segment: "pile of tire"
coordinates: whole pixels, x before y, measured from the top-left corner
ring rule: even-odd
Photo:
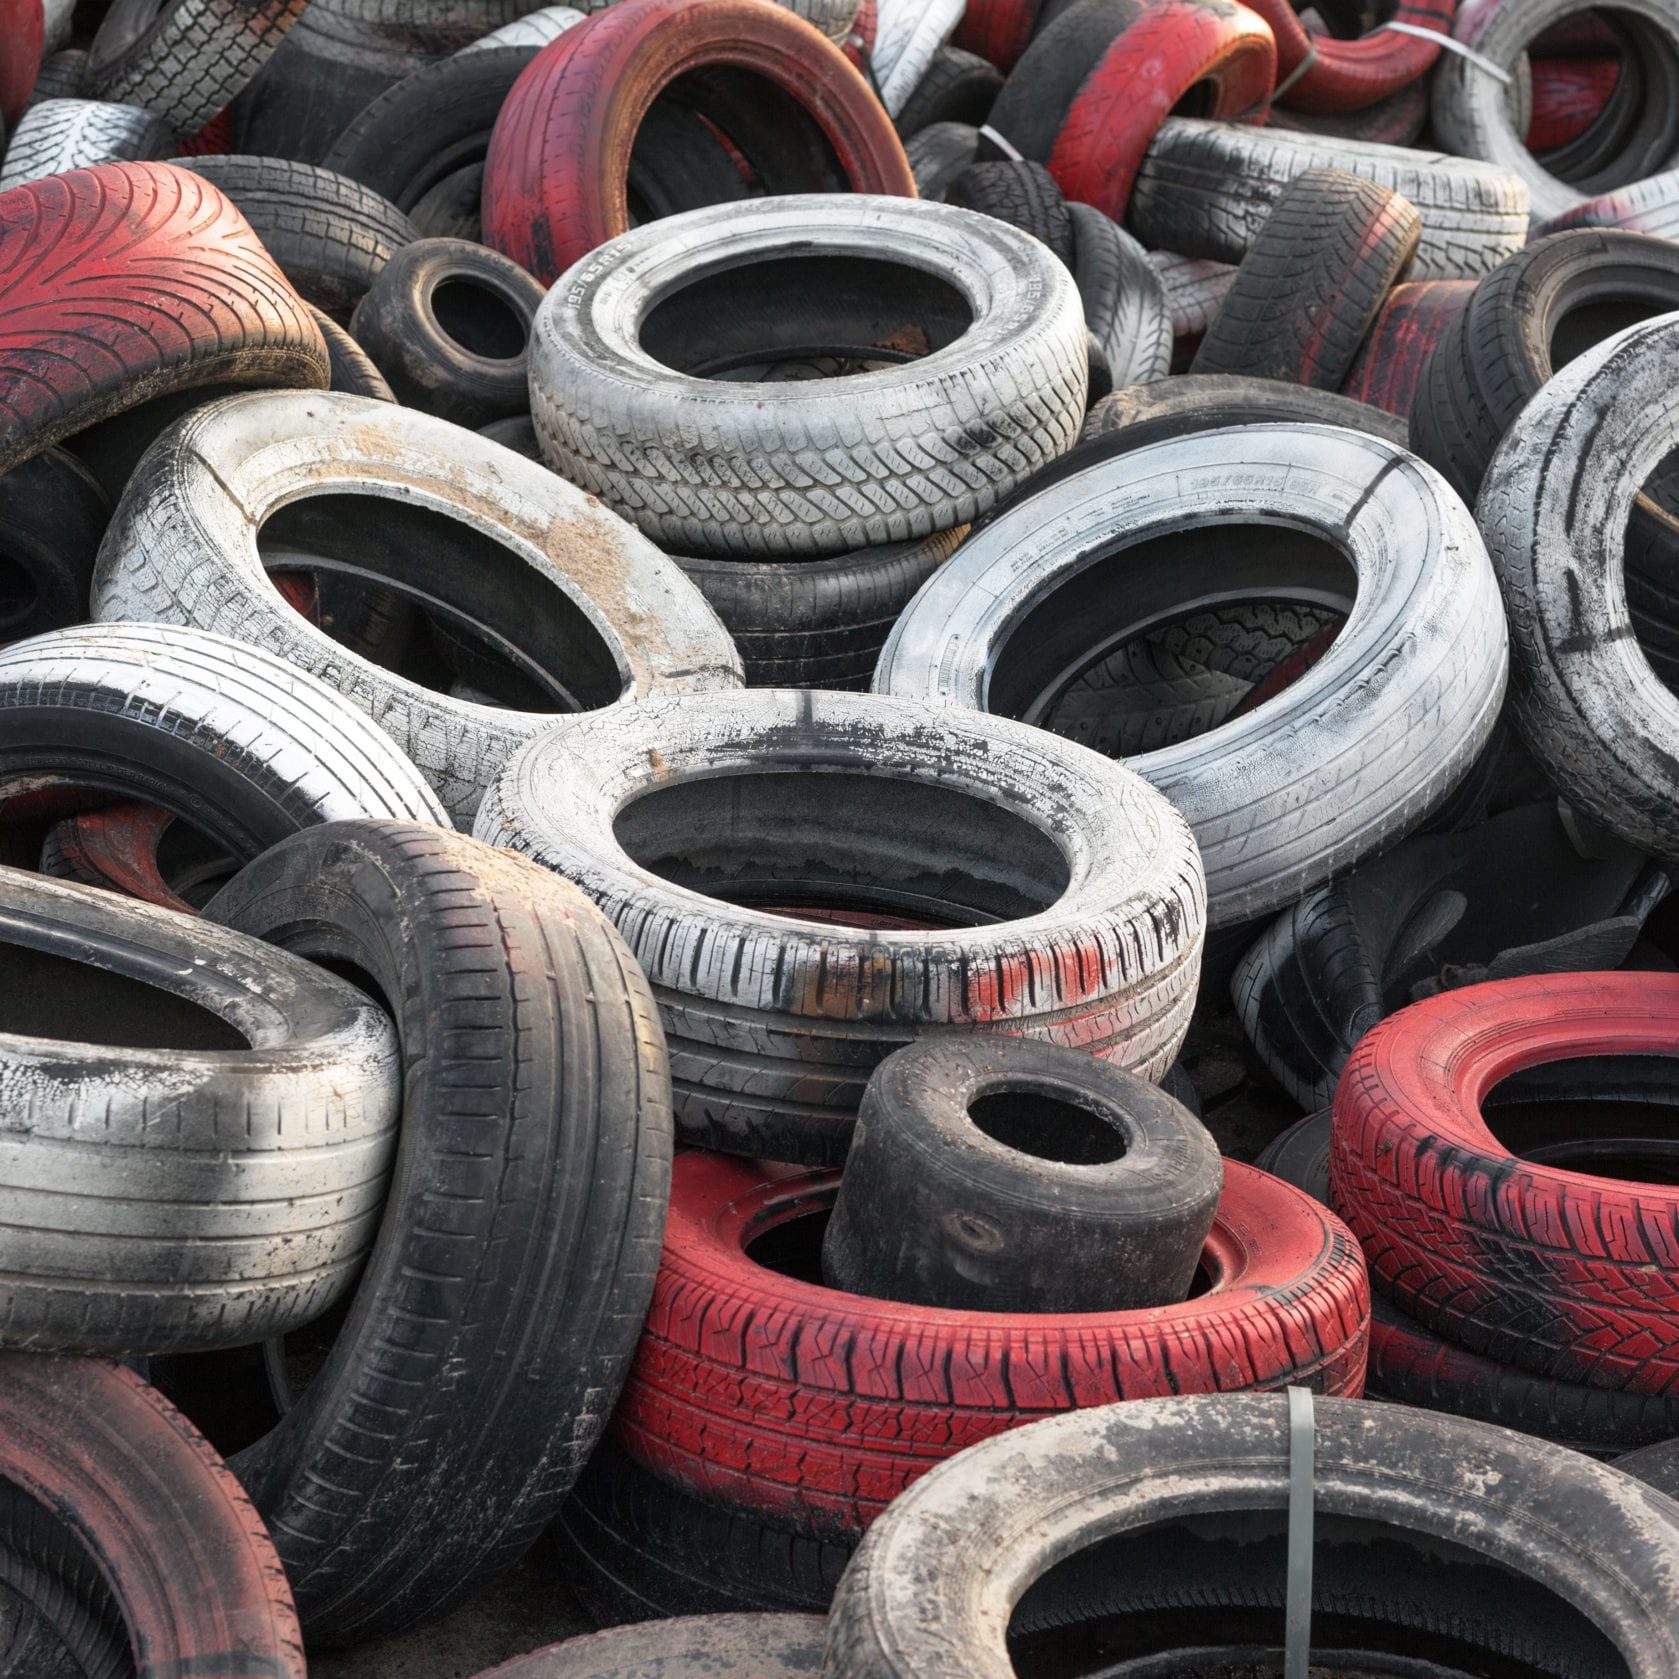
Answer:
[[[1679,1086],[1671,1070],[1679,1003],[1679,395],[1679,18],[1669,0],[1372,0],[442,0],[0,0],[0,1679],[286,1679],[380,1675],[388,1640],[444,1615],[498,1619],[494,1662],[519,1650],[484,1591],[512,1571],[606,1629],[503,1662],[503,1679],[1227,1674],[1275,1670],[1510,1679],[1672,1679],[1679,1670]]]

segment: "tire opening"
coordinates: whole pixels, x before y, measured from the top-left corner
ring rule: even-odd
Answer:
[[[32,572],[20,562],[0,550],[0,645],[10,638],[8,632],[25,623],[38,604],[39,594]]]
[[[1357,571],[1338,547],[1318,536],[1279,525],[1242,524],[1195,527],[1112,547],[1050,590],[1010,625],[993,659],[984,704],[992,714],[1020,718],[1111,756],[1128,756],[1199,736],[1275,697],[1329,650],[1354,603]]]
[[[115,1047],[193,1051],[234,1051],[250,1049],[249,1040],[210,1010],[145,981],[27,945],[0,938],[0,1031],[95,1047]]]
[[[1673,299],[1611,297],[1585,301],[1562,314],[1553,325],[1549,347],[1553,371],[1559,370],[1581,354],[1623,329],[1671,311]]]
[[[1019,1679],[1058,1679],[1100,1671],[1103,1679],[1234,1679],[1280,1672],[1286,1592],[1286,1511],[1221,1510],[1116,1536],[1075,1553],[1033,1582],[1016,1607],[1010,1630],[1010,1651]],[[1315,1519],[1312,1674],[1337,1679],[1546,1679],[1587,1671],[1601,1679],[1631,1679],[1624,1659],[1580,1611],[1545,1587],[1457,1543],[1320,1510]]]
[[[1069,884],[1068,866],[1058,847],[1037,827],[1012,811],[947,786],[855,772],[779,771],[701,777],[652,789],[622,808],[613,827],[619,843],[635,862],[673,884],[731,904],[753,907],[813,902],[836,915],[849,910],[949,927],[975,926],[1032,916],[1055,904]]]
[[[907,263],[835,254],[831,256],[763,256],[699,276],[656,303],[641,322],[638,338],[644,351],[673,371],[701,378],[732,381],[801,380],[845,377],[916,360],[951,345],[971,327],[974,314],[965,296],[950,282]]]
[[[616,702],[624,688],[618,662],[604,637],[572,598],[498,540],[443,512],[378,495],[337,492],[305,497],[275,510],[258,531],[257,544],[265,569],[286,575],[285,598],[331,637],[383,668],[422,687],[491,705],[552,714],[592,709]],[[295,580],[313,577],[316,606]]]
[[[1631,1055],[1543,1063],[1499,1082],[1483,1097],[1481,1117],[1498,1143],[1517,1157],[1549,1167],[1611,1179],[1671,1186],[1679,1185],[1679,1057]],[[1556,1094],[1538,1094],[1547,1081]]]
[[[472,355],[485,360],[514,361],[526,353],[531,322],[509,296],[487,277],[462,273],[447,275],[433,287],[428,300],[430,311],[442,332]]]
[[[1120,1128],[1095,1110],[1023,1085],[989,1090],[969,1103],[968,1117],[978,1130],[1003,1146],[1040,1159],[1075,1165],[1107,1164],[1125,1157],[1126,1140]]]
[[[1186,118],[1212,118],[1216,112],[1218,97],[1218,86],[1212,79],[1204,79],[1193,84],[1170,109],[1168,116]]]

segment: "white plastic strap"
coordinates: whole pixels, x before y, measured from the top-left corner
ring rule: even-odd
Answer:
[[[1422,26],[1398,21],[1391,21],[1378,26],[1377,32],[1384,30],[1401,33],[1419,39],[1432,42],[1445,50],[1455,53],[1504,85],[1510,85],[1513,81],[1512,75],[1490,60],[1448,34]]]
[[[1316,64],[1318,57],[1318,48],[1315,39],[1310,42],[1308,51],[1301,61],[1272,91],[1270,101],[1279,100],[1290,89]]]
[[[1023,155],[1003,136],[988,124],[977,129],[980,136],[988,140],[1011,161],[1026,161]]]
[[[1315,1417],[1312,1392],[1306,1388],[1287,1388],[1289,1431],[1289,1482],[1284,1679],[1307,1679],[1311,1639],[1315,1498]]]

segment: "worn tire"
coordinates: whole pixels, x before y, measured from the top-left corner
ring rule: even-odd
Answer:
[[[1174,252],[1157,250],[1149,253],[1150,265],[1155,268],[1164,285],[1175,341],[1198,340],[1212,324],[1234,280],[1236,264],[1182,256]]]
[[[80,99],[86,97],[86,72],[87,54],[84,50],[70,49],[56,52],[43,61],[29,96],[30,106],[50,99]],[[7,117],[8,130],[15,125],[16,116]]]
[[[323,828],[272,849],[213,899],[206,917],[317,960],[348,963],[393,1003],[404,1068],[403,1120],[385,1220],[328,1360],[272,1431],[232,1461],[275,1535],[310,1636],[323,1642],[365,1639],[437,1613],[519,1558],[560,1503],[603,1427],[641,1326],[662,1230],[671,1149],[666,1060],[652,1000],[621,939],[579,894],[524,862],[434,828],[402,823],[348,823]]]
[[[175,141],[165,121],[140,107],[75,98],[45,100],[32,105],[5,141],[4,162],[0,169],[0,192],[54,175],[115,161],[154,160],[173,155]]]
[[[110,515],[110,505],[93,477],[71,454],[50,447],[0,477],[0,645],[88,620],[91,614],[90,593],[94,559]]]
[[[1424,81],[1442,54],[1440,44],[1401,32],[1378,29],[1352,40],[1339,39],[1327,32],[1309,33],[1288,0],[1254,0],[1253,8],[1271,27],[1277,43],[1277,80],[1280,103],[1305,112],[1331,113],[1361,110]],[[1458,0],[1403,0],[1393,13],[1393,21],[1438,33],[1450,33]]]
[[[1672,240],[1679,236],[1679,170],[1669,170],[1584,201],[1538,224],[1533,231],[1533,239],[1575,227],[1614,227]]]
[[[330,369],[330,389],[335,392],[393,404],[397,399],[389,384],[371,359],[346,329],[313,305],[311,311],[327,349]]]
[[[1476,288],[1476,281],[1413,281],[1395,286],[1382,305],[1340,388],[1344,395],[1407,420],[1417,404],[1431,358],[1450,329],[1461,319]]]
[[[1230,376],[1186,375],[1118,390],[1093,408],[1086,419],[1083,443],[1031,482],[1035,485],[1047,483],[1096,459],[1082,445],[1094,439],[1123,434],[1141,442],[1247,425],[1289,423],[1339,426],[1379,438],[1402,449],[1406,441],[1405,424],[1377,409],[1337,394],[1266,380]]]
[[[739,658],[712,612],[671,563],[561,479],[486,441],[412,409],[328,394],[276,397],[258,394],[199,408],[159,440],[132,479],[103,545],[93,592],[97,617],[193,625],[285,661],[343,694],[343,705],[365,711],[419,767],[463,826],[509,755],[569,707],[605,705],[664,687],[738,683]],[[272,544],[287,538],[324,573],[371,579],[477,636],[534,689],[543,710],[513,709],[450,696],[377,664],[318,628],[287,604],[266,573],[259,535]],[[333,493],[380,497],[377,529],[346,520],[327,500],[313,517],[310,498]],[[426,485],[419,523],[404,517],[416,480]],[[439,514],[451,520],[445,540],[435,526]]]
[[[877,0],[876,34],[870,50],[871,75],[878,97],[890,116],[897,118],[943,45],[948,41],[965,12],[964,0]]]
[[[880,659],[876,691],[970,706],[1054,728],[1054,705],[1065,685],[1114,647],[1191,610],[1197,598],[1196,555],[1211,551],[1177,542],[1131,573],[1094,567],[1119,527],[1133,543],[1218,523],[1218,591],[1236,591],[1235,517],[1279,518],[1336,546],[1359,574],[1347,623],[1325,656],[1280,694],[1208,734],[1129,763],[1184,812],[1208,869],[1209,925],[1230,926],[1281,907],[1422,820],[1463,776],[1495,726],[1505,687],[1505,637],[1495,580],[1469,514],[1431,468],[1376,438],[1324,426],[1277,425],[1172,438],[1133,450],[1120,438],[1026,496],[970,538],[903,613]],[[1256,532],[1246,552],[1252,591],[1348,610],[1348,588],[1317,565],[1328,550],[1291,550]],[[1419,732],[1416,717],[1438,720]]]
[[[920,538],[967,523],[1075,437],[1087,395],[1087,336],[1073,279],[1039,242],[991,218],[940,205],[873,196],[808,195],[721,206],[637,230],[579,268],[549,294],[537,318],[532,354],[532,410],[546,459],[556,471],[605,500],[674,552],[821,555]],[[776,342],[778,320],[785,334],[846,331],[858,357],[915,329],[932,353],[848,378],[762,385],[707,379],[669,365],[698,339],[712,353],[796,356],[810,342]],[[805,262],[845,257],[862,239],[876,261],[895,266],[898,296],[872,274],[812,305]],[[725,253],[767,275],[745,309],[699,281]],[[659,338],[632,324],[657,296]],[[773,256],[793,241],[802,265],[779,270]],[[931,295],[909,278],[924,271],[947,277]],[[952,284],[977,302],[955,311]],[[693,431],[696,441],[673,450],[670,439]]]
[[[478,1679],[701,1679],[725,1673],[740,1679],[814,1679],[821,1666],[824,1624],[819,1616],[743,1614],[700,1616],[582,1636],[497,1666]]]
[[[941,46],[897,114],[894,125],[905,140],[936,123],[954,122],[977,127],[984,123],[1003,81],[1001,73],[985,59],[956,47]]]
[[[1238,263],[1288,182],[1310,169],[1333,167],[1397,192],[1415,206],[1424,223],[1412,277],[1416,279],[1478,278],[1523,246],[1527,236],[1529,205],[1525,183],[1508,169],[1453,156],[1266,128],[1257,129],[1175,117],[1163,123],[1139,170],[1131,207],[1131,226],[1145,244],[1192,256]]]
[[[1074,248],[1072,270],[1084,305],[1086,322],[1106,356],[1115,390],[1164,378],[1170,369],[1173,345],[1172,315],[1165,284],[1141,246],[1106,215],[1086,204],[1069,204]]]
[[[233,860],[218,853],[163,807],[127,801],[62,818],[46,833],[38,866],[42,874],[100,887],[187,915],[196,914],[236,870]]]
[[[869,695],[753,689],[650,700],[635,709],[557,724],[515,758],[480,810],[478,836],[522,850],[579,882],[623,929],[649,973],[672,1041],[678,1122],[685,1140],[775,1159],[841,1160],[869,1071],[893,1049],[927,1032],[955,1029],[1009,1033],[1071,1043],[1157,1080],[1172,1060],[1187,1023],[1201,941],[1201,873],[1186,827],[1171,808],[1122,768],[1018,726]],[[666,774],[704,763],[711,778],[675,800],[649,796]],[[891,777],[896,820],[878,830],[877,776]],[[612,815],[637,796],[641,815],[632,823]],[[846,772],[808,777],[816,764]]]
[[[942,122],[920,130],[908,137],[905,143],[906,159],[910,166],[917,195],[923,199],[941,201],[952,182],[977,160],[982,139],[976,127],[959,122]]]
[[[1005,160],[975,163],[953,181],[943,196],[946,203],[992,216],[1027,233],[1046,245],[1070,269],[1074,263],[1074,236],[1070,208],[1044,166],[1024,161]]]
[[[455,56],[510,46],[540,50],[584,18],[590,10],[597,9],[592,4],[579,9],[564,5],[549,5],[500,26],[461,49]]]

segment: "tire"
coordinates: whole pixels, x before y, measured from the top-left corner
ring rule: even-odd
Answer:
[[[330,395],[269,397],[261,394],[201,407],[159,440],[131,481],[102,547],[93,593],[96,617],[186,624],[234,641],[338,691],[341,707],[366,712],[416,764],[463,826],[509,753],[570,707],[603,705],[671,685],[736,684],[739,660],[722,627],[674,566],[551,474],[440,420],[401,407]],[[296,547],[286,561],[361,584],[376,580],[492,664],[520,709],[450,698],[448,671],[422,667],[419,681],[376,663],[309,622],[282,597],[265,571],[263,545]],[[333,495],[375,496],[376,519],[348,516]],[[417,482],[426,486],[418,519],[403,504]]]
[[[1175,340],[1197,339],[1208,330],[1234,281],[1235,265],[1182,256],[1168,251],[1151,251],[1148,259],[1159,275],[1165,288]]]
[[[305,1661],[288,1584],[257,1514],[222,1462],[188,1422],[132,1371],[106,1362],[9,1353],[0,1357],[0,1456],[14,1509],[50,1515],[76,1554],[88,1554],[120,1609],[142,1670],[178,1668],[212,1679],[241,1679],[255,1670],[280,1679],[304,1679]]]
[[[966,124],[944,122],[918,130],[905,141],[905,149],[918,197],[934,201],[942,200],[951,183],[976,161],[980,144],[979,130]]]
[[[1028,1040],[951,1038],[908,1045],[883,1062],[870,1079],[822,1245],[822,1276],[827,1287],[872,1299],[974,1312],[1095,1313],[1174,1305],[1188,1296],[1218,1206],[1223,1178],[1218,1148],[1197,1118],[1156,1087],[1073,1049]]]
[[[84,621],[90,616],[89,596],[95,555],[110,515],[110,505],[94,479],[76,459],[59,448],[49,448],[0,477],[0,645]]]
[[[1582,202],[1536,225],[1532,237],[1537,240],[1549,234],[1579,227],[1613,227],[1672,240],[1679,235],[1679,170],[1669,170]]]
[[[1427,79],[1419,79],[1380,101],[1357,111],[1329,114],[1308,113],[1274,104],[1267,116],[1267,126],[1314,135],[1324,140],[1346,139],[1402,147],[1415,146],[1427,128],[1430,102]]]
[[[126,802],[64,818],[50,829],[42,845],[40,873],[124,894],[148,904],[189,915],[196,914],[237,869],[232,860],[205,845],[189,828],[161,806]]]
[[[780,7],[770,10],[743,0],[621,0],[553,44],[520,76],[495,125],[486,165],[483,212],[486,241],[550,286],[564,270],[630,227],[625,185],[632,148],[649,108],[676,76],[700,77],[694,110],[717,120],[769,193],[844,192],[913,195],[913,184],[901,144],[874,96],[836,47]],[[761,87],[757,104],[728,93],[730,73],[750,72]],[[599,91],[610,86],[615,93],[609,111],[597,109]],[[713,199],[687,197],[669,209],[691,209]]]
[[[395,254],[419,236],[403,212],[361,184],[322,168],[270,158],[220,156],[195,158],[180,165],[214,184],[240,211],[300,296],[343,323]]]
[[[0,16],[0,138],[14,128],[29,102],[31,91],[46,50],[43,6],[36,0],[9,0]]]
[[[0,196],[0,277],[12,326],[9,346],[0,352],[0,388],[5,390],[9,420],[0,435],[0,473],[91,423],[160,396],[219,385],[324,387],[328,377],[327,353],[310,316],[237,211],[213,187],[188,172],[161,165],[112,164],[32,183]],[[104,322],[96,341],[87,330],[88,312],[97,306]],[[61,275],[73,265],[79,280],[67,297]]]
[[[1534,59],[1530,56],[1532,111],[1523,141],[1526,150],[1536,156],[1571,145],[1590,131],[1609,107],[1623,71],[1618,56],[1547,59]]]
[[[5,145],[4,166],[0,168],[0,192],[56,174],[120,160],[152,160],[172,155],[175,149],[174,138],[164,120],[136,106],[103,103],[82,99],[53,99],[34,104],[26,111]]]
[[[1231,986],[1237,1014],[1258,1058],[1295,1100],[1308,1109],[1328,1108],[1341,1070],[1366,1031],[1413,1000],[1484,981],[1540,972],[1592,972],[1618,968],[1632,958],[1645,921],[1668,890],[1668,877],[1629,846],[1612,843],[1584,856],[1553,802],[1510,809],[1467,831],[1413,837],[1309,893],[1275,921],[1239,962]]]
[[[359,304],[350,323],[352,334],[382,370],[401,403],[470,429],[529,411],[528,345],[534,319],[544,296],[543,288],[517,265],[480,245],[461,240],[427,240],[407,245],[387,262]]]
[[[670,551],[821,555],[917,539],[967,523],[1075,437],[1087,394],[1087,336],[1073,279],[1038,242],[991,218],[948,207],[880,197],[813,195],[691,212],[680,225],[639,228],[550,294],[538,314],[532,349],[532,410],[545,457],[554,470],[605,500]],[[839,336],[859,358],[908,334],[933,347],[918,359],[856,378],[734,388],[705,378],[702,370],[748,356],[791,359],[820,352]],[[878,268],[848,284],[845,264],[816,300],[805,264],[848,254],[860,238],[895,271],[889,332]],[[735,265],[725,290],[699,283],[716,270],[719,249],[753,268],[750,291]],[[669,447],[695,412],[707,416],[695,446]],[[657,295],[666,301],[633,335],[627,325]],[[790,240],[803,253],[799,267],[776,264]],[[946,279],[934,292],[911,277],[928,269]],[[957,306],[955,287],[984,303]]]
[[[1509,980],[1428,999],[1385,1022],[1361,1040],[1337,1087],[1331,1166],[1331,1197],[1359,1235],[1373,1271],[1399,1309],[1458,1346],[1563,1381],[1644,1394],[1670,1395],[1679,1343],[1662,1233],[1676,1192],[1664,1183],[1629,1182],[1515,1158],[1493,1136],[1478,1112],[1478,1097],[1499,1074],[1582,1052],[1607,1057],[1658,1053],[1679,1002],[1679,979],[1667,974],[1591,974]],[[1499,1184],[1493,1199],[1474,1188],[1490,1180]]]
[[[411,215],[425,197],[460,170],[483,165],[495,121],[519,77],[540,50],[531,46],[477,44],[461,53],[425,67],[393,84],[369,103],[338,134],[324,154],[324,166],[359,181]]]
[[[1033,486],[1048,484],[1104,457],[1085,447],[1094,439],[1122,435],[1134,440],[1133,446],[1202,431],[1217,431],[1239,426],[1290,423],[1337,426],[1369,435],[1402,448],[1407,440],[1405,424],[1379,410],[1334,393],[1272,381],[1231,376],[1189,375],[1119,390],[1092,410],[1086,422],[1084,442],[1032,481]]]
[[[739,648],[748,686],[866,689],[892,624],[925,580],[952,552],[964,533],[961,529],[909,544],[891,545],[831,559],[785,563],[681,558],[676,561],[707,600]]]
[[[1270,31],[1245,7],[1221,0],[1081,0],[1037,33],[997,97],[989,121],[1025,157],[1046,165],[1068,199],[1090,204],[1123,222],[1146,152],[1172,108],[1196,88],[1198,102],[1213,119],[1238,120],[1264,105],[1274,81],[1274,49]]]
[[[1131,228],[1145,244],[1193,256],[1238,263],[1288,182],[1310,169],[1336,168],[1397,192],[1415,206],[1424,223],[1412,276],[1413,280],[1479,278],[1522,247],[1527,235],[1529,205],[1524,183],[1509,170],[1464,158],[1267,128],[1263,130],[1175,117],[1162,124],[1138,172],[1131,208]]]
[[[1628,0],[1614,12],[1617,27],[1628,35],[1645,87],[1631,132],[1597,168],[1568,182],[1549,171],[1523,145],[1529,101],[1525,77],[1519,76],[1512,96],[1490,75],[1458,54],[1447,54],[1437,69],[1432,88],[1432,124],[1443,145],[1464,156],[1489,160],[1515,172],[1528,185],[1534,219],[1542,222],[1574,208],[1591,195],[1625,186],[1679,164],[1679,29],[1669,8],[1655,0]],[[1500,1],[1466,9],[1452,32],[1464,45],[1510,74],[1519,72],[1526,46],[1543,30],[1584,9],[1576,0],[1537,0],[1521,5]]]
[[[1679,708],[1632,636],[1620,550],[1634,512],[1646,513],[1638,488],[1679,442],[1679,413],[1660,371],[1677,343],[1672,316],[1660,316],[1617,333],[1579,356],[1547,383],[1506,433],[1482,486],[1477,512],[1504,598],[1512,647],[1512,713],[1519,732],[1569,803],[1640,848],[1667,859],[1679,858],[1674,759]]]
[[[216,896],[205,917],[316,960],[348,964],[393,1003],[404,1068],[403,1120],[386,1214],[348,1316],[325,1364],[273,1430],[232,1460],[275,1536],[310,1636],[324,1644],[379,1636],[441,1611],[517,1560],[553,1513],[598,1437],[640,1330],[662,1230],[671,1149],[666,1060],[652,1001],[621,940],[576,892],[517,859],[420,824],[337,823],[274,848]]]
[[[582,21],[590,8],[580,10],[564,5],[552,5],[527,14],[501,26],[461,49],[455,56],[506,47],[514,47],[541,50],[569,28]]]
[[[1074,265],[1074,234],[1069,208],[1053,179],[1042,165],[1008,160],[973,164],[951,184],[944,197],[947,203],[994,217],[1027,233],[1046,245],[1070,270]]]
[[[817,1674],[821,1666],[824,1630],[822,1619],[813,1615],[701,1616],[658,1625],[610,1630],[576,1638],[492,1668],[479,1679],[701,1679],[725,1672],[740,1679],[796,1679]]]
[[[672,1045],[677,1124],[685,1142],[776,1159],[842,1160],[870,1070],[895,1048],[925,1033],[955,1030],[1005,1033],[1070,1043],[1157,1081],[1173,1059],[1187,1023],[1201,944],[1200,866],[1181,818],[1125,770],[1016,726],[869,696],[808,690],[679,695],[552,727],[514,759],[479,811],[478,837],[526,852],[581,884],[626,934],[651,979]],[[709,778],[676,797],[652,796],[655,786],[704,762]],[[880,776],[891,778],[895,820],[889,832],[878,828]],[[613,819],[627,798],[639,798],[639,817]],[[929,877],[920,859],[937,852],[941,875]]]
[[[95,1355],[205,1350],[277,1336],[321,1316],[349,1289],[373,1241],[396,1135],[400,1093],[395,1039],[381,1011],[346,983],[251,941],[109,893],[0,870],[0,901],[12,971],[3,1058],[12,1125],[3,1144],[9,1281],[0,1315],[0,1345],[28,1350]],[[80,1010],[97,1011],[103,1044],[55,1042]]]
[[[1405,282],[1391,289],[1341,386],[1342,394],[1407,420],[1415,407],[1431,357],[1455,322],[1460,321],[1477,286],[1472,280]]]
[[[1266,1663],[1280,1655],[1285,1584],[1292,1400],[1276,1394],[1171,1399],[1077,1411],[989,1442],[928,1476],[870,1532],[835,1598],[825,1671],[836,1676],[997,1679],[1014,1671],[1003,1640],[1015,1602],[1054,1566],[1093,1581],[1119,1615],[1098,1625],[1134,1658],[1107,1670],[1113,1674],[1197,1670]],[[1679,1536],[1668,1500],[1601,1465],[1481,1424],[1326,1397],[1313,1406],[1314,1610],[1320,1621],[1374,1641],[1377,1653],[1326,1651],[1315,1633],[1313,1659],[1339,1671],[1430,1672],[1414,1658],[1444,1657],[1452,1669],[1526,1669],[1534,1674],[1662,1673],[1679,1658],[1674,1573]],[[1221,1519],[1199,1523],[1192,1513],[1212,1508]]]
[[[1165,285],[1140,245],[1106,216],[1088,205],[1069,205],[1074,247],[1073,272],[1084,306],[1086,323],[1105,353],[1114,387],[1120,389],[1164,378],[1170,369],[1173,344],[1172,318]]]
[[[897,118],[932,64],[938,51],[949,39],[964,15],[964,0],[878,0],[876,36],[871,49],[871,66],[879,98],[890,116]]]
[[[1208,328],[1192,363],[1192,372],[1252,376],[1339,390],[1387,297],[1413,261],[1421,235],[1421,220],[1413,206],[1394,192],[1338,170],[1310,170],[1289,182],[1243,257],[1215,322]]]
[[[1378,29],[1353,40],[1341,40],[1326,32],[1310,34],[1288,0],[1257,0],[1253,8],[1271,27],[1276,39],[1278,100],[1300,111],[1330,113],[1361,110],[1425,81],[1442,54],[1438,43],[1403,32]],[[1397,22],[1434,33],[1451,34],[1458,0],[1405,0],[1394,13]]]
[[[87,54],[84,50],[73,49],[56,52],[42,62],[28,99],[28,107],[56,99],[82,99],[86,97]],[[7,129],[15,127],[17,117],[7,116]]]
[[[953,38],[956,47],[973,53],[987,60],[1006,76],[1027,48],[1043,0],[969,0]]]
[[[349,332],[317,307],[311,306],[311,313],[326,345],[330,363],[330,389],[338,393],[394,404],[396,398],[384,376]]]
[[[479,163],[456,171],[447,176],[424,194],[414,206],[412,219],[420,237],[458,239],[482,245],[481,205],[483,165]]]
[[[812,1255],[818,1226],[837,1192],[837,1177],[692,1152],[677,1160],[666,1246],[644,1336],[614,1424],[616,1441],[645,1468],[695,1494],[817,1538],[857,1536],[901,1490],[941,1460],[993,1434],[1055,1411],[1176,1391],[1209,1392],[1306,1385],[1323,1392],[1358,1392],[1362,1379],[1369,1296],[1356,1246],[1331,1213],[1279,1180],[1227,1161],[1225,1188],[1203,1263],[1213,1286],[1186,1302],[1145,1311],[1057,1315],[943,1311],[834,1292],[770,1265],[803,1266]],[[728,1329],[745,1314],[754,1327],[750,1339]]]
[[[849,1541],[813,1539],[699,1498],[650,1474],[619,1448],[609,1433],[593,1454],[551,1529],[563,1577],[597,1625],[621,1625],[695,1614],[755,1612],[825,1612],[855,1547]]]
[[[224,110],[267,62],[303,11],[307,0],[163,0],[112,0],[89,49],[88,83],[99,98],[142,106],[166,118],[177,133],[191,134]]]
[[[896,131],[906,139],[936,123],[953,122],[976,127],[984,123],[1003,81],[1001,73],[983,58],[950,46],[941,46],[934,54],[925,73],[906,98],[895,120]]]
[[[1182,436],[1113,454],[1025,496],[969,540],[905,610],[881,656],[875,691],[972,707],[1054,729],[1060,690],[1113,649],[1210,601],[1199,567],[1215,562],[1220,595],[1242,592],[1348,612],[1348,583],[1318,561],[1330,551],[1280,543],[1260,529],[1239,540],[1237,519],[1278,520],[1337,546],[1336,568],[1350,560],[1358,576],[1347,622],[1326,655],[1281,694],[1207,735],[1129,762],[1184,813],[1208,870],[1209,925],[1223,929],[1277,909],[1417,825],[1463,777],[1495,727],[1505,684],[1504,630],[1494,579],[1469,515],[1433,471],[1387,442],[1335,428],[1291,424]],[[1197,538],[1177,537],[1130,571],[1087,569],[1114,537],[1118,507],[1131,544],[1220,525],[1216,562]]]
[[[1617,1459],[1614,1466],[1618,1471],[1645,1482],[1672,1498],[1679,1499],[1679,1464],[1674,1443],[1670,1441],[1645,1448]]]

